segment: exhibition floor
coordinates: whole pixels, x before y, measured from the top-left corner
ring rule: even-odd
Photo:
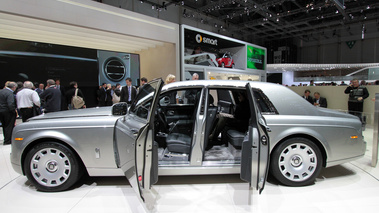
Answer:
[[[314,185],[303,187],[288,187],[280,185],[270,178],[267,183],[265,189],[260,196],[256,191],[249,190],[248,184],[240,180],[238,175],[200,176],[181,176],[159,177],[159,182],[153,186],[153,190],[158,193],[154,207],[150,212],[226,212],[230,213],[249,212],[332,212],[377,212],[379,208],[379,168],[371,167],[373,129],[368,127],[364,133],[368,145],[365,157],[353,162],[325,169],[321,173]],[[125,177],[105,177],[87,178],[70,191],[55,193],[46,193],[37,191],[27,180],[27,178],[14,172],[10,164],[9,156],[11,149],[11,145],[3,145],[3,136],[0,130],[0,213],[39,212],[69,213],[82,212],[104,212],[108,213],[119,212],[145,212],[145,211]]]

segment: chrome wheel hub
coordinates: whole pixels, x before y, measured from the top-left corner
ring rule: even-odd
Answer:
[[[47,186],[58,186],[64,183],[69,177],[71,173],[72,168],[71,167],[71,163],[68,157],[65,153],[58,149],[54,148],[44,148],[35,153],[30,162],[30,169],[32,174],[34,178],[39,184]]]
[[[296,143],[288,146],[284,148],[279,157],[278,162],[279,169],[284,177],[291,181],[298,182],[304,181],[312,176],[316,170],[317,166],[317,158],[316,154],[313,149],[309,146],[305,144],[301,143]]]
[[[58,170],[58,166],[56,161],[54,160],[47,162],[46,167],[47,171],[53,173],[57,171]]]
[[[297,155],[296,155],[292,157],[291,160],[291,165],[295,167],[297,167],[301,166],[302,162],[302,160],[301,156]]]

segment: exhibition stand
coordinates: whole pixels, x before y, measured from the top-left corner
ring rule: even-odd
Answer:
[[[181,29],[181,57],[182,59],[181,80],[190,80],[193,73],[199,74],[199,79],[209,79],[214,80],[218,79],[223,80],[241,80],[262,81],[266,81],[266,70],[267,52],[266,48],[228,37],[202,30],[188,26],[182,24]]]

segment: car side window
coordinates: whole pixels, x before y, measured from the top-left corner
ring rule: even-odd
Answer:
[[[278,114],[277,110],[268,98],[262,91],[263,90],[258,89],[254,89],[253,92],[254,92],[254,96],[257,102],[258,106],[260,110],[263,114]]]
[[[137,116],[144,119],[147,119],[151,107],[154,94],[158,85],[157,83],[152,83],[154,84],[148,84],[142,87],[139,92],[136,98],[133,102],[129,110],[129,113]]]
[[[192,105],[196,103],[200,96],[200,93],[201,89],[187,89],[185,90],[175,90],[166,92],[162,94],[161,95],[159,101],[160,106],[167,106],[177,104],[181,104]]]

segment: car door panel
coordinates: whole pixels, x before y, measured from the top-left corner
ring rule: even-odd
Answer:
[[[254,97],[253,91],[250,84],[246,84],[246,89],[250,107],[251,113],[251,117],[249,123],[249,129],[247,134],[244,139],[242,146],[241,167],[241,179],[249,182],[251,187],[256,188],[260,193],[263,191],[268,172],[269,158],[269,138],[267,133],[265,121],[260,112],[257,104]]]
[[[147,200],[147,198],[152,198],[151,185],[157,182],[158,178],[158,161],[157,146],[154,140],[154,123],[155,113],[158,97],[164,82],[160,79],[155,79],[144,86],[130,108],[128,113],[125,117],[121,118],[116,122],[114,146],[116,162],[128,179],[130,184],[141,199],[145,201],[147,205],[151,205],[152,200]]]

